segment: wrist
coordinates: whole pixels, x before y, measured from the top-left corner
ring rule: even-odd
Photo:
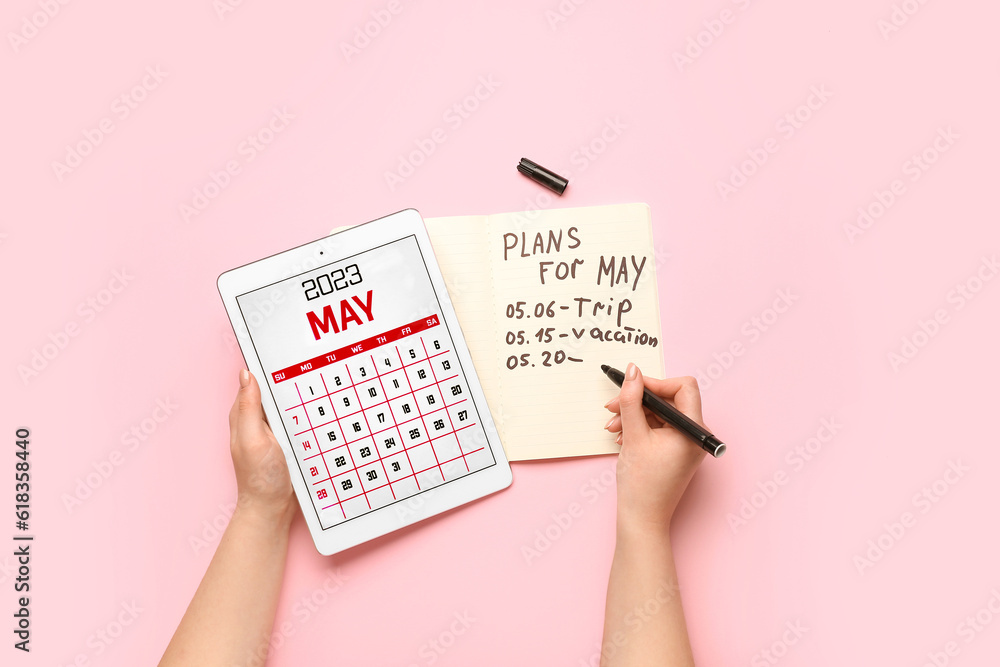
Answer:
[[[258,499],[240,497],[237,501],[233,519],[239,517],[240,521],[263,529],[276,530],[287,534],[295,514],[296,505],[294,495],[286,501],[276,502],[268,502]]]
[[[618,511],[616,527],[616,538],[619,545],[630,546],[634,544],[653,545],[657,547],[670,547],[670,530],[671,524],[669,515],[664,519],[657,519],[639,515],[635,513]]]

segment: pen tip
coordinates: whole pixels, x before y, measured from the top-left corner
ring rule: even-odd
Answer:
[[[610,367],[608,365],[602,364],[601,367],[602,372],[607,373]]]

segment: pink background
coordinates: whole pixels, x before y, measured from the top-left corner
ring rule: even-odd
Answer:
[[[33,649],[28,659],[12,649],[9,629],[1,652],[21,664],[149,665],[159,658],[211,558],[235,491],[225,421],[242,363],[214,283],[220,271],[409,206],[434,216],[643,201],[653,207],[666,367],[670,375],[702,374],[706,421],[731,447],[724,459],[706,461],[680,507],[673,536],[695,656],[704,665],[772,664],[759,652],[772,649],[781,665],[922,664],[953,641],[952,665],[985,665],[1000,652],[1000,623],[986,605],[1000,587],[996,415],[998,280],[982,281],[997,250],[998,6],[994,3],[902,2],[914,15],[885,37],[878,26],[894,14],[891,0],[807,3],[790,0],[689,2],[363,2],[327,4],[246,0],[220,18],[211,0],[151,4],[111,0],[69,3],[48,20],[35,0],[10,0],[2,9],[3,148],[0,209],[0,280],[3,286],[2,497],[11,506],[14,428],[32,429]],[[600,485],[615,461],[603,457],[514,465],[515,484],[492,498],[332,558],[318,556],[300,518],[295,522],[278,621],[291,629],[270,664],[428,665],[596,664],[614,530],[614,490]],[[523,155],[570,177],[570,189],[558,200],[514,171]],[[107,117],[115,128],[61,181],[52,166]],[[393,190],[384,177],[439,127],[446,140]],[[232,159],[241,169],[201,213],[186,221],[180,211]],[[295,117],[251,162],[239,147],[266,126],[276,106]],[[897,179],[893,205],[851,242],[844,228]],[[142,83],[147,66],[167,74],[123,119],[114,100]],[[117,451],[119,465],[71,511],[62,501]],[[444,114],[475,92],[481,76],[500,84],[458,125]],[[730,197],[717,186],[766,145],[773,152]],[[0,609],[10,625],[13,557],[0,555]],[[817,454],[799,464],[796,455],[827,419],[838,425]],[[349,58],[342,51],[374,18],[391,21]],[[546,531],[558,538],[530,564],[521,552]],[[559,535],[554,517],[580,502],[584,513]],[[124,603],[143,610],[119,635],[115,622]],[[35,352],[52,356],[37,376],[21,379]],[[796,297],[783,314],[768,312],[780,289]],[[150,422],[159,399],[177,405],[163,423]],[[131,451],[122,435],[145,424],[149,434]],[[103,291],[122,269],[132,278],[118,294]],[[321,589],[331,570],[346,578],[333,596]],[[449,635],[456,613],[475,619],[462,635]],[[932,149],[940,129],[954,134],[943,155]],[[12,509],[3,509],[5,544],[14,531]],[[928,170],[906,171],[927,148]],[[686,49],[696,57],[680,67],[674,56]],[[779,120],[798,111],[794,134]],[[117,634],[110,645],[96,638],[99,630]],[[982,610],[976,632],[964,620]],[[969,468],[946,477],[950,462]],[[953,290],[968,283],[970,302]],[[84,304],[103,298],[99,314]],[[735,341],[744,354],[726,358]]]

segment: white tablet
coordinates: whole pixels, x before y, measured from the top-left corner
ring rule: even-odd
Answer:
[[[247,365],[260,382],[265,414],[284,451],[299,502],[318,550],[327,556],[505,488],[511,483],[511,472],[420,215],[411,208],[223,273],[217,284]]]

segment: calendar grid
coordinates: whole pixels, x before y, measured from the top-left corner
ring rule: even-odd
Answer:
[[[421,422],[424,426],[424,430],[428,437],[428,443],[430,447],[443,481],[445,478],[443,469],[432,441],[430,438],[430,432],[423,418],[424,416],[420,408],[419,403],[417,403],[417,409]],[[413,389],[408,376],[406,374],[404,369],[403,375],[406,380],[411,395],[415,396]],[[400,351],[397,346],[396,351],[399,357],[401,365],[404,365]]]
[[[400,367],[403,369],[416,365],[433,358],[439,356],[449,353],[452,350],[446,350],[430,356],[425,359],[419,359],[408,364],[404,364]],[[319,400],[322,400],[326,396],[320,396],[318,397],[297,405],[293,405],[284,409],[286,412]],[[343,418],[357,414],[360,410],[344,416]],[[389,401],[384,401],[369,407],[375,407]],[[457,374],[441,380],[443,382],[452,377],[456,377],[459,375]],[[378,373],[376,367],[376,375]],[[322,425],[316,427],[320,428]]]
[[[345,442],[339,447],[337,447],[330,451],[344,447],[347,451],[348,455],[351,459],[352,469],[339,474],[336,476],[331,476],[329,480],[336,493],[336,485],[333,478],[348,474],[353,471],[357,471],[357,466],[349,446],[354,441],[348,442],[345,435]],[[338,417],[336,408],[333,403],[331,395],[322,373],[321,371],[319,374],[331,406],[334,414],[334,420],[340,428],[341,433],[343,436],[344,430],[341,425],[341,420],[356,413],[351,413],[342,417]],[[370,509],[371,509],[371,504],[364,485],[361,481],[359,475],[358,479],[362,492],[364,498]],[[356,493],[352,498],[357,496]],[[325,462],[325,454],[323,457]],[[341,507],[341,508],[343,512],[343,507]],[[360,406],[360,399],[359,404]],[[321,452],[322,454],[322,447]]]
[[[374,439],[365,411],[363,407],[361,411],[368,431],[368,437],[372,437],[372,443],[386,479],[394,499],[397,497],[392,487],[392,483],[387,472],[378,446]],[[350,368],[346,368],[349,380],[351,381],[352,388],[358,401],[359,405],[364,405],[363,404],[357,391],[357,387],[350,372]],[[363,488],[365,486],[360,474],[358,476],[359,482]],[[376,369],[376,375],[378,375],[377,367]]]
[[[329,390],[322,373],[319,372],[320,378],[324,385],[324,388],[328,393],[314,400],[321,400],[324,398],[330,398],[331,409],[334,411],[335,419],[325,423],[311,427],[300,432],[293,434],[296,436],[312,432],[316,429],[320,429],[331,424],[335,424],[340,425],[340,422],[349,417],[363,412],[363,410],[359,410],[340,417],[336,417],[336,408],[332,401],[332,394]],[[422,415],[418,414],[418,416],[405,421],[396,423],[390,411],[390,415],[393,419],[393,424],[376,432],[373,432],[368,435],[373,436],[379,433],[382,433],[393,428],[397,428],[403,425],[419,419],[423,416],[428,416],[435,413],[453,406],[465,401],[467,399],[463,399],[452,404],[444,406],[435,410],[429,412]],[[324,452],[321,445],[319,450],[321,451],[302,459],[304,462],[312,459],[318,456],[324,455],[334,450],[360,441],[365,439],[370,436],[365,436],[352,440],[345,440],[344,443]],[[318,480],[313,482],[314,485],[341,475],[345,473],[338,473],[338,475]],[[309,403],[313,402],[312,399],[311,401],[292,406],[288,409],[293,409],[303,407]],[[368,409],[389,403],[389,401],[382,401],[372,405]],[[438,439],[452,433],[451,432],[447,433],[432,439]],[[404,452],[414,447],[406,447],[404,444]],[[384,392],[384,384],[381,383],[381,379],[379,376],[379,380]],[[440,381],[442,382],[457,376],[457,375]],[[463,429],[457,429],[452,432],[457,432]],[[298,389],[297,383],[294,383],[297,389]],[[468,426],[473,426],[476,424],[471,424]],[[313,433],[315,439],[316,438],[315,433]],[[348,471],[345,472],[351,472],[349,469]],[[301,392],[300,394],[300,400],[301,398]],[[353,456],[352,458],[352,464],[353,462]],[[418,483],[418,489],[420,488]],[[380,489],[381,487],[375,487]],[[377,370],[376,375],[378,376]]]
[[[362,412],[364,410],[357,410],[357,411],[349,413],[328,422],[316,426],[316,428],[321,428],[332,423],[348,418]],[[305,406],[315,401],[332,396],[332,393],[327,393],[326,395],[310,401],[302,405],[298,405],[292,406],[292,409]],[[390,401],[384,401],[371,405],[368,409],[376,407],[380,405],[388,403]],[[297,433],[293,435],[299,435],[307,431],[303,431],[301,433]],[[322,373],[319,374],[322,378]]]
[[[394,346],[400,365],[389,373],[401,370],[409,396],[416,398],[416,393],[405,369],[426,362],[431,372],[432,382],[426,386],[438,388],[444,406],[425,412],[416,401],[418,416],[397,422],[392,410],[387,411],[392,424],[373,433],[366,411],[381,406],[391,404],[383,379],[373,355],[369,355],[384,400],[343,415],[339,414],[323,372],[317,373],[323,385],[324,395],[305,401],[298,382],[293,382],[300,402],[285,410],[302,408],[309,427],[295,435],[311,434],[320,452],[304,458],[303,463],[320,456],[328,477],[312,482],[312,487],[329,481],[337,501],[321,508],[325,510],[336,506],[341,509],[342,516],[346,519],[345,502],[359,496],[363,497],[369,510],[373,509],[369,494],[388,486],[394,500],[398,499],[393,485],[412,478],[418,490],[422,490],[418,475],[436,468],[445,481],[444,466],[460,459],[468,472],[472,472],[467,457],[484,449],[484,446],[467,452],[456,435],[461,431],[476,426],[476,422],[456,429],[449,409],[468,400],[464,398],[449,404],[440,388],[443,383],[458,377],[459,373],[439,379],[431,361],[437,357],[447,354],[452,350],[446,350],[430,355],[425,341],[421,338],[420,342],[425,356],[408,364],[404,363],[398,346]],[[410,473],[392,481],[374,436],[415,421],[420,421],[427,436],[427,442],[408,446],[402,443],[403,453],[406,457]],[[368,487],[360,474],[360,470],[349,445],[371,438],[386,481],[378,486]],[[325,451],[316,431],[332,424],[336,424],[342,435],[346,433],[342,425],[344,420],[361,413],[369,432],[364,437],[344,441],[340,444]],[[313,425],[306,406],[327,399],[333,414],[333,419],[322,424]],[[335,475],[331,472],[325,456],[345,447],[352,467]],[[410,451],[425,444],[428,445],[436,463],[420,470],[414,468]],[[337,486],[337,478],[356,473],[361,492],[352,496],[341,498]],[[455,434],[459,452],[457,456],[442,461],[434,442]],[[433,437],[425,419],[444,411],[450,428],[448,432]],[[344,367],[350,383],[348,388],[352,391],[359,406],[364,406],[349,367]]]
[[[311,427],[311,419],[304,407],[304,403],[302,398],[300,389],[297,382],[295,384],[296,391],[303,406],[303,411],[310,426]],[[334,491],[335,496],[337,499],[336,505],[340,506],[343,517],[346,518],[346,513],[342,505],[338,494],[335,485],[331,485]],[[313,439],[315,440],[318,449],[322,450],[317,437],[315,431],[311,428]],[[326,464],[325,458],[322,459],[328,475],[330,474],[328,466]]]
[[[447,410],[448,405],[442,392],[442,401],[445,402],[445,413],[452,430],[451,432],[457,434],[457,430],[452,422],[450,414]],[[430,370],[435,381],[435,385],[438,386],[440,382],[443,382],[458,376],[457,373],[450,377],[440,381],[438,381],[432,363],[429,363]],[[466,466],[467,472],[470,471],[466,457],[460,440],[456,437],[463,462]],[[424,349],[425,356],[430,360],[430,356],[426,347],[426,344],[422,338],[421,343]],[[443,352],[439,354],[444,354]]]
[[[400,442],[403,446],[403,451],[417,487],[418,491],[421,490],[420,484],[413,469],[412,461],[409,455],[408,447],[403,443],[401,433],[400,435]],[[370,355],[381,389],[388,402],[388,395],[385,390],[385,386],[383,382],[373,355]],[[389,414],[393,423],[392,425],[378,432],[380,433],[393,428],[399,429],[398,428],[402,423],[397,423],[395,417],[390,410]],[[405,364],[402,368],[405,376]],[[411,420],[401,422],[404,424]],[[408,478],[408,476],[403,478],[403,479]]]
[[[312,486],[328,481],[334,482],[336,478],[355,472],[360,472],[359,468],[348,445],[364,440],[372,436],[374,446],[385,476],[386,483],[373,487],[367,487],[359,474],[358,480],[367,505],[371,508],[371,502],[367,494],[387,486],[395,499],[397,498],[393,484],[412,477],[419,491],[421,489],[419,481],[415,476],[420,473],[438,467],[444,479],[442,465],[461,458],[467,470],[470,471],[466,457],[466,453],[459,442],[460,456],[442,462],[437,455],[437,452],[433,445],[434,441],[448,436],[475,425],[474,423],[456,430],[447,409],[463,402],[468,399],[462,399],[451,404],[446,404],[442,407],[428,412],[421,412],[418,405],[418,416],[402,422],[396,422],[390,410],[389,414],[393,424],[377,432],[371,432],[367,435],[350,441],[345,440],[344,443],[326,451],[321,450],[323,445],[319,445],[320,440],[314,430],[332,424],[341,425],[342,421],[361,412],[370,432],[370,426],[365,411],[378,406],[388,404],[389,400],[384,400],[353,412],[340,416],[335,405],[332,400],[332,394],[322,372],[318,372],[319,376],[324,388],[325,394],[309,401],[304,401],[297,382],[293,383],[296,387],[300,400],[300,404],[292,408],[302,407],[317,400],[327,399],[334,415],[334,419],[321,425],[313,426],[307,414],[307,419],[311,427],[296,434],[311,433],[317,442],[320,452],[311,456],[304,458],[303,461],[311,460],[317,456],[321,456],[328,475],[328,477],[312,482]],[[428,430],[428,442],[431,446],[437,464],[420,471],[411,472],[411,474],[401,477],[394,482],[390,479],[382,456],[377,444],[374,440],[375,435],[419,419],[427,432],[426,423],[423,418],[437,413],[445,410],[451,430],[447,433],[431,438]],[[331,474],[325,455],[343,447],[347,447],[352,466],[351,470],[346,470],[335,475]],[[421,340],[426,359],[421,359],[409,364],[402,364],[402,360],[400,355],[401,368],[405,368],[450,352],[449,349],[434,355],[429,355],[425,343]],[[384,383],[373,355],[369,355],[383,395],[387,397]],[[363,405],[354,380],[349,369],[345,369],[351,383],[351,388],[359,405]],[[331,484],[337,497],[337,502],[322,508],[327,509],[336,505],[340,505],[343,513],[342,501],[357,497],[357,494],[341,500],[335,484]],[[440,384],[459,376],[457,374],[438,380],[431,364],[430,368],[434,381],[433,386],[440,387]],[[403,444],[403,450],[411,471],[413,471],[412,460],[409,455],[409,451],[415,447]],[[410,395],[413,395],[412,387],[407,379]],[[397,348],[397,356],[400,353]],[[341,426],[341,432],[344,432]]]
[[[437,468],[437,464],[421,469],[399,478],[392,483],[398,483],[401,481],[413,477],[415,482],[417,482],[416,475]],[[464,456],[460,455],[453,458],[441,462],[442,465],[461,459]],[[465,453],[465,456],[471,455],[486,448],[484,447],[480,447]],[[386,487],[389,483],[388,482],[379,486],[370,488],[369,491],[370,492]],[[331,480],[329,479],[323,479],[312,483],[313,486]],[[340,477],[354,471],[352,470],[348,470],[333,477]],[[337,502],[322,508],[323,510],[341,503]],[[342,500],[349,500],[362,494],[355,494],[357,495],[345,498]],[[470,427],[462,427],[461,431]]]
[[[413,478],[415,482],[417,481],[416,476],[420,474],[434,469],[438,467],[436,464],[423,469],[415,471],[396,480],[394,483],[398,483],[406,479]],[[458,460],[462,458],[461,455],[441,462],[441,466],[442,465]],[[470,451],[465,454],[466,456],[482,451],[486,447],[481,447]],[[387,483],[373,488],[369,491],[374,491],[383,488],[389,484]],[[339,502],[320,508],[324,510],[342,503]],[[323,481],[329,481],[327,480],[322,480],[319,482],[314,482],[313,485],[320,483]],[[358,496],[351,496],[353,497],[343,499],[348,500]],[[343,474],[348,474],[346,473],[340,473]]]
[[[303,433],[311,432],[313,439],[317,442],[317,447],[320,451],[316,454],[304,458],[303,462],[308,461],[318,456],[320,456],[329,477],[312,482],[312,486],[327,481],[331,481],[331,487],[334,491],[337,502],[322,508],[323,509],[339,505],[345,518],[347,516],[342,504],[344,500],[348,500],[355,497],[360,494],[357,494],[340,500],[339,493],[336,488],[336,484],[332,483],[335,477],[341,476],[357,470],[356,466],[350,470],[345,471],[333,476],[329,469],[329,466],[324,455],[342,447],[347,447],[349,443],[345,442],[344,444],[336,446],[325,452],[324,453],[318,437],[315,432],[315,428],[321,428],[335,423],[340,427],[340,421],[337,417],[337,412],[332,400],[332,395],[329,391],[329,389],[321,372],[319,376],[326,392],[325,396],[306,402],[302,399],[301,392],[297,382],[293,382],[300,400],[300,404],[292,407],[302,407],[308,423],[310,424],[310,429],[295,435],[300,435]],[[305,409],[305,405],[312,402],[315,400],[321,400],[324,398],[329,398],[330,406],[335,419],[320,425],[313,427],[311,423],[311,419]],[[362,492],[369,507],[371,509],[370,501],[368,499],[363,484],[362,487]],[[355,465],[349,447],[348,450],[348,455],[351,456],[352,462],[352,466]],[[357,413],[356,412],[346,416],[350,416]],[[356,440],[350,442],[358,442]],[[340,433],[343,433],[342,428]]]
[[[332,395],[327,388],[328,393],[324,396],[321,396],[304,403],[303,405],[294,405],[286,409],[286,411],[294,409],[300,407],[304,407],[304,406]],[[339,419],[344,419],[350,416],[357,414],[363,410],[361,409],[344,415]],[[378,406],[384,403],[388,403],[388,400],[373,404],[369,408]],[[322,372],[319,373],[322,375]]]

